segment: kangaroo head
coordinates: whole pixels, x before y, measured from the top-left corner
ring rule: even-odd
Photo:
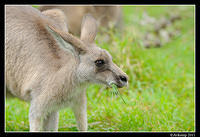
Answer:
[[[79,39],[75,37],[74,37],[68,33],[57,30],[50,26],[49,27],[56,32],[66,41],[70,43],[79,51],[79,55],[78,55],[80,60],[79,63],[77,70],[77,76],[80,82],[86,82],[102,84],[109,86],[110,86],[111,82],[115,84],[120,88],[127,85],[128,81],[128,76],[112,61],[112,57],[106,50],[102,49],[95,44],[95,39],[97,32],[97,24],[95,19],[89,14],[87,14],[83,19],[81,27],[81,38]]]

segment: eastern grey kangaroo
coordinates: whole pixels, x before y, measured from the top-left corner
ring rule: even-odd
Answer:
[[[74,112],[78,128],[81,131],[87,131],[87,121],[86,104],[87,100],[86,95],[86,87],[92,83],[96,83],[110,86],[110,82],[116,84],[119,88],[127,85],[128,81],[128,77],[117,65],[113,63],[111,55],[105,50],[98,47],[95,43],[95,39],[97,31],[97,25],[96,21],[92,16],[88,14],[84,16],[81,27],[81,36],[78,38],[69,33],[66,22],[66,18],[64,14],[61,10],[50,10],[42,12],[30,6],[6,6],[6,38],[5,42],[6,66],[6,91],[17,97],[30,103],[29,117],[30,131],[58,131],[58,112],[61,108],[70,107]]]

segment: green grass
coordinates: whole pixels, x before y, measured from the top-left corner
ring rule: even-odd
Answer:
[[[124,18],[124,32],[120,34],[109,31],[112,40],[108,43],[101,41],[102,37],[101,35],[97,35],[97,42],[99,46],[108,50],[113,57],[114,62],[118,64],[129,76],[129,86],[126,88],[119,89],[122,97],[126,101],[125,105],[119,95],[112,98],[112,89],[107,89],[98,85],[92,85],[88,88],[87,93],[88,103],[87,107],[89,131],[195,131],[195,111],[194,72],[194,7],[190,6],[175,7],[163,6],[123,6]],[[141,37],[146,28],[142,27],[139,23],[140,20],[144,11],[148,12],[149,15],[159,18],[172,12],[180,13],[183,18],[175,24],[181,31],[181,35],[176,37],[170,42],[159,48],[144,49],[142,45]],[[6,100],[6,131],[28,131],[29,129],[28,116],[29,104],[18,100],[17,98],[13,100]],[[60,111],[59,124],[59,131],[77,131],[75,118],[71,110],[67,108]]]

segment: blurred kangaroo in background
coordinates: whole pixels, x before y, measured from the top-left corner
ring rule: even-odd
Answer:
[[[63,108],[70,107],[74,112],[78,128],[81,131],[87,131],[87,117],[86,104],[87,100],[86,95],[86,88],[91,83],[103,84],[108,86],[112,83],[116,84],[119,88],[127,85],[128,81],[128,77],[117,65],[113,63],[111,55],[105,50],[98,47],[94,42],[97,31],[97,27],[96,20],[89,14],[84,16],[81,27],[81,34],[80,39],[68,33],[66,18],[63,12],[57,9],[47,10],[42,12],[30,6],[6,6],[6,38],[5,42],[6,66],[6,94],[12,94],[12,95],[30,103],[29,117],[30,131],[58,131],[58,111]]]
[[[68,29],[69,27],[69,32],[75,35],[80,35],[81,31],[81,26],[82,18],[83,18],[85,14],[90,13],[97,21],[98,26],[100,26],[108,29],[109,28],[114,27],[120,29],[118,30],[122,30],[123,19],[122,18],[122,10],[120,6],[41,6],[40,5],[39,10],[42,11],[50,9],[58,9],[62,10],[65,14],[67,19]]]

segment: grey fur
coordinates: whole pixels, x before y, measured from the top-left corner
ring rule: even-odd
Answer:
[[[96,36],[96,32],[93,31],[90,40],[84,39],[85,36],[80,39],[68,33],[65,16],[60,10],[50,10],[46,12],[42,12],[30,6],[6,6],[6,38],[5,43],[6,63],[6,91],[17,97],[30,103],[29,117],[30,131],[58,131],[58,111],[63,108],[67,107],[71,107],[75,115],[79,131],[87,131],[87,120],[86,105],[87,101],[86,94],[86,89],[89,83],[98,83],[106,85],[111,81],[113,81],[121,87],[125,86],[128,82],[123,82],[118,79],[119,74],[127,77],[125,73],[112,62],[111,55],[106,51],[96,46],[91,40]],[[95,25],[93,17],[86,17],[85,24],[91,24],[90,27],[82,25],[84,29],[83,33],[87,36],[91,29],[95,30]],[[100,58],[107,60],[106,70],[97,71],[94,61]]]

